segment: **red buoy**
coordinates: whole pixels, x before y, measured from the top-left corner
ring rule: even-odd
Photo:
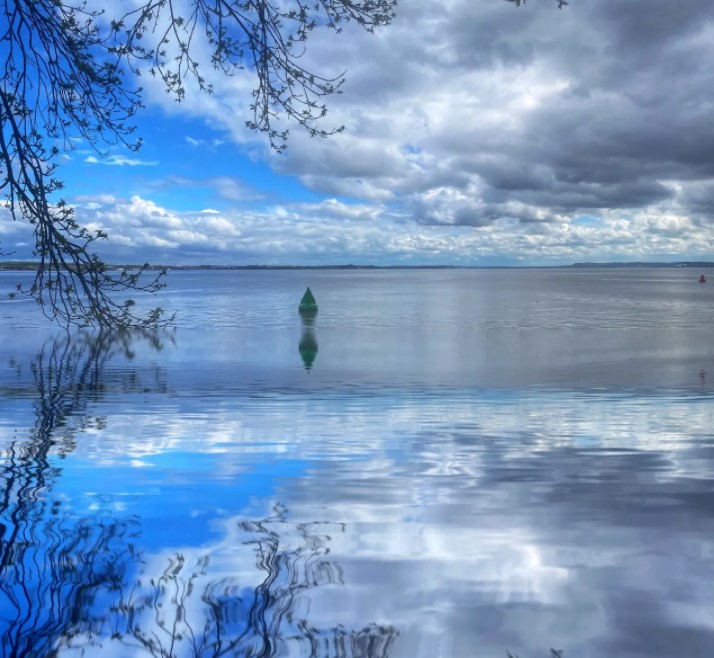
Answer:
[[[699,282],[702,283],[706,283],[706,278],[704,274],[702,274],[699,279]]]

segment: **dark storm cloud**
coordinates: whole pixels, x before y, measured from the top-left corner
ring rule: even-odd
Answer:
[[[700,216],[699,218],[709,223],[714,222],[714,181],[709,181],[704,183],[696,183],[686,186],[680,194],[680,198],[683,204],[687,206],[692,212]]]
[[[518,160],[510,158],[500,158],[491,162],[476,165],[475,168],[484,181],[492,188],[506,193],[512,191],[535,191],[548,189],[552,182],[552,172],[548,169],[537,164],[523,163]]]
[[[564,212],[600,209],[620,208],[624,209],[641,207],[651,203],[669,198],[673,193],[657,181],[633,180],[621,183],[605,184],[586,182],[572,183],[560,182],[543,191],[528,191],[512,194],[502,195],[492,190],[488,196],[497,199],[514,199],[530,205],[548,207],[556,211]]]
[[[657,179],[688,180],[714,176],[714,72],[711,66],[714,47],[704,32],[712,27],[712,14],[709,2],[672,3],[666,1],[623,3],[612,0],[591,5],[575,4],[567,10],[571,12],[568,29],[582,35],[589,62],[583,63],[577,42],[558,36],[562,28],[556,25],[551,33],[554,41],[540,49],[547,70],[568,75],[568,86],[526,117],[519,140],[501,143],[501,161],[512,163],[510,173],[485,166],[478,171],[488,186],[527,203],[561,209],[620,208],[646,207],[672,195]],[[536,54],[544,32],[535,15],[518,37],[531,43]],[[584,64],[579,70],[573,70],[572,61]],[[538,169],[539,175],[523,174]]]
[[[523,161],[547,168],[552,176],[551,194],[531,201],[561,208],[597,208],[644,207],[670,196],[657,180],[689,180],[714,176],[714,71],[710,64],[714,55],[714,42],[705,35],[712,27],[711,4],[703,2],[672,3],[663,0],[627,2],[609,0],[591,4],[575,3],[569,8],[586,45],[596,43],[597,48],[586,47],[592,58],[579,70],[573,70],[569,62],[579,60],[577,43],[566,41],[545,55],[550,69],[568,75],[568,86],[528,116],[523,126],[523,142],[514,145],[517,156]]]
[[[690,38],[701,31],[702,25],[711,21],[711,3],[706,0],[686,0],[679,2],[669,2],[665,0],[629,0],[625,3],[614,0],[607,0],[590,4],[590,18],[595,25],[606,30],[608,44],[617,52],[618,56],[640,61],[644,55],[652,52],[661,53],[662,49]]]
[[[524,39],[522,33],[524,17],[517,12],[504,12],[502,7],[496,6],[485,7],[480,3],[470,3],[466,6],[460,5],[458,18],[453,14],[450,34],[453,51],[459,66],[470,69],[488,69],[497,66],[523,66],[533,60],[537,55],[537,39]]]

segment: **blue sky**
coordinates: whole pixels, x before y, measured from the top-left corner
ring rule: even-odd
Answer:
[[[213,129],[199,118],[170,115],[159,107],[151,106],[139,118],[139,132],[145,142],[139,152],[133,154],[127,149],[112,149],[107,158],[81,146],[69,153],[62,164],[62,175],[70,190],[81,190],[84,195],[142,195],[182,213],[211,208],[222,211],[229,209],[239,202],[241,206],[255,209],[263,206],[267,197],[285,202],[316,201],[324,197],[306,187],[294,176],[275,174],[264,160],[252,158],[222,130]]]
[[[416,0],[399,4],[394,22],[371,35],[352,25],[340,35],[318,29],[312,33],[303,63],[318,73],[348,72],[343,94],[329,98],[325,129],[345,125],[345,133],[314,140],[292,125],[288,149],[280,155],[270,150],[263,136],[245,129],[253,80],[249,72],[231,78],[203,69],[216,91],[209,97],[189,85],[185,102],[177,104],[157,82],[143,76],[145,109],[135,121],[145,146],[137,153],[114,148],[103,159],[81,142],[60,157],[65,199],[74,205],[79,222],[110,233],[100,252],[109,262],[153,262],[159,264],[377,264],[546,265],[581,261],[711,259],[714,252],[714,123],[712,119],[714,24],[708,2],[689,0],[685,9],[665,0],[601,0],[597,4],[575,1],[561,11],[548,0],[523,6],[492,0],[448,0],[437,5]],[[20,257],[28,255],[32,237],[20,223],[0,222],[0,243]]]

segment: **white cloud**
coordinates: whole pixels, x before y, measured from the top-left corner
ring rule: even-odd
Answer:
[[[101,164],[109,166],[128,166],[132,167],[137,166],[154,166],[158,165],[158,161],[146,161],[135,158],[131,158],[121,155],[114,154],[103,158],[98,158],[93,155],[88,155],[83,162],[91,164]]]
[[[219,211],[198,208],[194,211],[176,211],[139,196],[124,201],[108,197],[92,201],[84,197],[76,216],[92,230],[103,228],[111,237],[104,247],[110,259],[152,260],[166,264],[205,262],[207,254],[216,254],[215,262],[230,264],[252,263],[285,264],[336,263],[439,263],[488,264],[499,258],[511,263],[564,264],[576,261],[640,259],[651,260],[672,254],[685,253],[704,258],[714,247],[714,227],[701,225],[669,205],[643,211],[604,212],[597,221],[584,221],[554,214],[538,217],[542,210],[511,203],[508,215],[480,226],[462,226],[451,220],[450,212],[478,214],[481,210],[478,200],[455,198],[452,190],[434,194],[420,211],[434,217],[443,215],[443,223],[414,224],[408,212],[380,203],[349,204],[331,198],[320,202],[278,204],[264,209]],[[125,254],[121,247],[132,247]]]

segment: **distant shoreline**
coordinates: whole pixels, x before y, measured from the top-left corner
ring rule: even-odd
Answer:
[[[562,265],[370,265],[233,265],[149,265],[146,269],[150,271],[234,271],[247,270],[251,271],[276,270],[407,270],[496,269],[592,269],[673,268],[714,268],[714,261],[634,262],[587,262]],[[0,271],[16,272],[33,271],[37,268],[37,263],[29,261],[0,261]],[[107,269],[134,271],[141,269],[141,265],[123,264],[110,264]]]

